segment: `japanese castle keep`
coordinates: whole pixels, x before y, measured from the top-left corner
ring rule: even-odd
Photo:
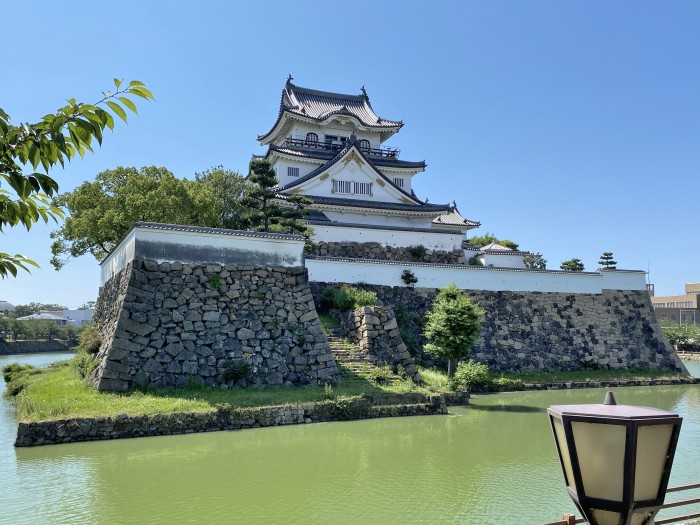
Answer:
[[[183,385],[192,380],[211,386],[320,384],[338,379],[338,366],[316,313],[320,295],[328,285],[347,284],[375,291],[382,306],[375,313],[356,311],[362,334],[381,340],[382,360],[413,366],[410,354],[420,354],[420,317],[430,308],[438,289],[453,281],[487,311],[472,356],[496,371],[533,370],[573,370],[583,367],[606,368],[664,368],[685,370],[662,332],[651,305],[643,271],[602,269],[592,272],[527,269],[522,260],[526,254],[494,244],[478,249],[467,244],[467,233],[481,224],[462,215],[455,204],[433,204],[415,195],[412,178],[426,170],[425,162],[399,159],[399,150],[386,144],[404,123],[377,116],[364,89],[355,96],[298,87],[288,79],[282,91],[277,118],[272,127],[258,138],[278,177],[277,198],[281,203],[298,192],[313,199],[305,219],[313,229],[313,253],[305,254],[303,236],[138,222],[101,263],[101,286],[94,319],[103,339],[89,382],[98,389],[124,391],[146,384],[162,387]],[[408,287],[401,275],[408,270],[418,282]],[[475,257],[481,264],[468,264]]]

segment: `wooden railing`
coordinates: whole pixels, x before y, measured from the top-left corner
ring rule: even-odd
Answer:
[[[669,518],[658,519],[654,521],[654,525],[665,525],[686,522],[700,517],[700,512],[696,512]],[[569,514],[565,514],[560,521],[551,522],[542,525],[573,525],[587,522],[582,518],[578,518],[574,515]],[[690,498],[692,499],[681,500],[673,502],[667,502],[660,509],[675,508],[700,503],[700,498]],[[667,494],[672,493],[696,489],[700,489],[700,483],[675,487],[667,489]]]
[[[346,145],[339,143],[333,143],[303,139],[290,138],[285,139],[283,146],[295,148],[316,150],[337,151],[341,150]],[[388,158],[399,158],[399,150],[395,148],[372,148],[359,146],[360,150],[364,153],[371,156],[376,156]]]

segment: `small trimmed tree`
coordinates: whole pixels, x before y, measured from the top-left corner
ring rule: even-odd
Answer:
[[[313,200],[303,195],[297,194],[285,196],[286,205],[281,207],[278,203],[280,197],[277,192],[278,181],[273,167],[268,159],[253,159],[250,164],[250,172],[247,180],[252,185],[241,201],[246,210],[246,217],[244,223],[246,229],[257,231],[298,234],[310,238],[312,233],[311,228],[302,220],[306,214],[305,208],[313,204]]]
[[[527,269],[538,269],[542,270],[546,269],[547,260],[543,258],[541,253],[528,253],[523,256],[523,262]]]
[[[425,350],[435,357],[448,360],[448,377],[453,378],[458,360],[468,357],[476,340],[483,316],[485,312],[452,282],[438,293],[430,311],[426,315],[424,334],[431,342],[425,346]]]
[[[617,262],[613,258],[613,252],[604,252],[600,258],[599,265],[605,269],[613,270],[616,269]]]
[[[409,269],[404,269],[401,275],[402,282],[403,281],[406,286],[411,287],[417,283],[418,281],[417,277],[415,276],[414,272]]]
[[[566,271],[579,272],[584,271],[584,265],[579,258],[574,258],[569,260],[562,262],[559,268]]]

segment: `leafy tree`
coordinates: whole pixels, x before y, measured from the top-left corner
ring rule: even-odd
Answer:
[[[519,250],[519,245],[512,241],[505,239],[499,239],[489,232],[484,235],[470,238],[468,241],[469,245],[481,248],[489,244],[494,242],[501,245],[514,250]]]
[[[432,306],[431,310],[426,313],[426,322],[424,330],[424,334],[431,342],[424,347],[426,351],[438,358],[448,359],[448,378],[453,378],[458,360],[469,356],[477,337],[484,311],[465,294],[452,282],[439,292]]]
[[[242,201],[246,209],[246,215],[245,228],[254,231],[290,233],[311,237],[311,230],[303,220],[306,213],[304,209],[313,203],[312,199],[299,194],[283,196],[278,195],[276,189],[278,183],[275,172],[270,162],[266,159],[253,159],[250,164],[248,180],[252,185],[247,194]],[[286,202],[282,207],[277,201],[282,199]]]
[[[164,167],[145,167],[138,169],[131,167],[118,167],[98,174],[94,182],[86,182],[73,191],[62,194],[54,199],[56,205],[68,211],[69,215],[59,229],[50,233],[53,239],[51,264],[59,271],[70,257],[77,257],[89,253],[99,260],[108,254],[118,243],[135,222],[139,221],[208,226],[193,201],[193,182],[177,178]]]
[[[78,103],[75,99],[69,99],[68,104],[51,114],[47,114],[38,123],[13,125],[9,115],[0,108],[0,188],[5,183],[10,189],[0,189],[0,234],[7,228],[20,226],[28,230],[39,221],[57,220],[63,216],[61,209],[50,202],[51,197],[58,192],[58,183],[47,174],[57,163],[63,164],[77,155],[84,156],[86,151],[91,151],[95,141],[101,145],[105,128],[114,129],[113,113],[126,122],[127,118],[125,108],[136,113],[136,106],[129,96],[154,99],[149,90],[140,81],[131,81],[126,87],[122,87],[122,81],[114,79],[115,93],[105,92],[103,98],[93,104]],[[0,277],[16,276],[18,269],[29,270],[28,266],[39,267],[35,262],[20,254],[13,255],[0,253]],[[23,174],[23,166],[31,166],[33,173]],[[40,164],[44,173],[36,172]]]
[[[86,302],[77,309],[80,310],[94,310],[96,305],[96,301],[92,300]]]
[[[251,186],[240,173],[218,166],[200,173],[195,173],[195,183],[191,185],[192,197],[197,214],[201,217],[201,225],[208,225],[212,227],[232,229],[241,229],[245,227],[244,215],[246,210],[242,201]]]
[[[604,252],[601,256],[598,264],[604,268],[604,269],[608,269],[612,270],[616,269],[617,262],[613,260],[613,252]]]
[[[575,258],[568,260],[561,263],[560,269],[567,271],[579,272],[584,271],[584,265],[579,258]]]
[[[547,260],[543,258],[541,253],[528,253],[523,256],[523,262],[527,269],[537,269],[542,270],[546,269]]]
[[[47,311],[56,312],[68,309],[64,306],[56,304],[47,304],[35,302],[31,302],[26,305],[16,305],[8,314],[10,317],[15,318],[22,317],[38,313],[42,311]]]

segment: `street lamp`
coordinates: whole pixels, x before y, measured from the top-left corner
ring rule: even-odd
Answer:
[[[607,392],[604,404],[557,405],[547,408],[568,492],[585,519],[592,525],[650,525],[663,504],[682,420],[680,416],[659,409],[616,404],[612,392]]]

